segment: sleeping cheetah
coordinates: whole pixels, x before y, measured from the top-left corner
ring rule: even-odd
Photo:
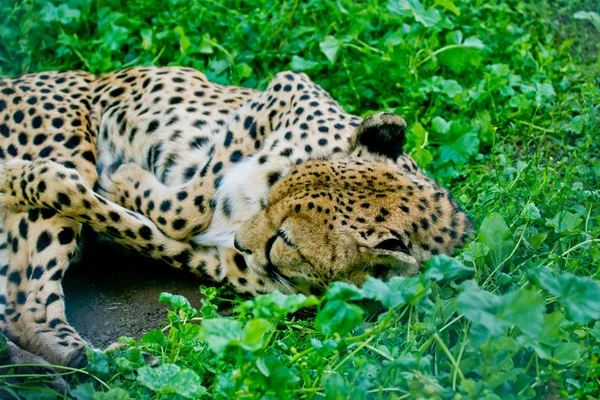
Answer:
[[[465,242],[471,223],[447,191],[424,175],[404,151],[406,124],[401,117],[385,112],[363,119],[347,114],[330,96],[304,74],[288,72],[276,74],[264,92],[210,83],[202,73],[191,69],[142,67],[113,72],[99,77],[83,72],[48,72],[0,81],[0,204],[2,208],[0,239],[0,322],[6,336],[18,346],[54,364],[82,367],[87,362],[83,340],[65,319],[61,279],[75,256],[82,223],[139,253],[232,286],[239,292],[253,295],[278,289],[285,292],[304,291],[326,287],[333,279],[361,284],[367,275],[385,278],[416,273],[421,263],[436,253],[450,253]]]

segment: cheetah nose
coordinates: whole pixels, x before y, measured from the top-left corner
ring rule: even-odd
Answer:
[[[234,241],[234,246],[239,252],[244,253],[249,255],[252,254],[252,251],[244,247],[238,242],[237,238],[235,238]]]

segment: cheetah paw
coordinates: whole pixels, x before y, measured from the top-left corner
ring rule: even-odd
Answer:
[[[106,198],[123,206],[127,206],[127,204],[120,204],[125,203],[128,196],[125,193],[129,191],[133,192],[135,183],[147,177],[145,176],[149,173],[136,164],[131,163],[120,165],[113,173],[105,172],[99,176],[98,185],[98,193]]]

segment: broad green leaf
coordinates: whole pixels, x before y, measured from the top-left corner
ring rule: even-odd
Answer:
[[[134,398],[125,389],[119,388],[112,388],[105,392],[95,390],[93,384],[89,382],[83,384],[79,384],[76,388],[71,391],[71,393],[75,399],[80,400],[129,400]],[[41,392],[37,392],[34,398],[37,400],[42,400],[47,397],[40,396]],[[48,398],[54,399],[56,397],[52,396]],[[20,390],[19,394],[23,394]]]
[[[452,0],[436,0],[435,2],[435,6],[441,6],[447,10],[453,12],[456,16],[460,16],[461,13],[459,8],[456,6]]]
[[[489,250],[488,246],[482,243],[477,241],[473,241],[467,245],[465,249],[461,255],[462,259],[468,262],[474,262],[481,259],[489,254]]]
[[[541,103],[544,99],[548,99],[554,97],[556,94],[553,87],[551,83],[547,83],[539,84],[541,83],[536,83],[536,101],[537,103]]]
[[[485,47],[483,43],[476,37],[470,37],[463,41],[462,40],[462,33],[458,32],[446,38],[452,40],[452,45],[437,55],[439,62],[452,68],[455,72],[459,73],[465,70],[470,65],[477,65],[481,62],[482,56],[481,52]]]
[[[363,293],[361,289],[354,285],[349,283],[343,282],[335,282],[331,284],[331,288],[327,291],[326,296],[327,300],[343,300],[348,301],[359,300],[363,298]]]
[[[564,335],[561,331],[561,327],[567,321],[561,311],[557,311],[555,312],[544,316],[544,322],[541,330],[537,338],[539,342],[550,346],[554,346],[558,345],[561,341]]]
[[[470,280],[463,285],[464,289],[458,297],[459,309],[472,324],[472,333],[476,341],[483,342],[489,337],[498,337],[503,336],[508,328],[514,326],[530,337],[535,338],[541,331],[544,320],[544,299],[537,292],[525,289],[521,289],[499,296],[479,288]]]
[[[334,37],[332,36],[326,36],[323,41],[319,45],[320,49],[327,57],[331,64],[335,64],[340,47],[342,42]]]
[[[252,74],[253,70],[247,63],[240,63],[235,66],[237,74],[240,80],[241,79],[245,79],[249,77]]]
[[[185,398],[197,398],[202,396],[206,393],[206,389],[201,384],[201,378],[193,371],[189,369],[182,369],[178,366],[174,364],[164,364],[157,367],[143,367],[138,370],[138,375],[137,380],[141,383],[160,395],[165,394],[178,394]]]
[[[600,321],[596,321],[593,327],[589,331],[590,335],[594,337],[594,339],[595,337],[597,342],[600,342]]]
[[[488,256],[494,266],[498,266],[510,253],[514,247],[514,243],[511,231],[506,224],[502,215],[494,212],[489,214],[483,221],[477,236],[478,240],[487,246],[489,250]]]
[[[510,69],[508,65],[504,64],[495,64],[490,67],[494,75],[501,77],[508,75],[510,73]]]
[[[259,318],[255,318],[246,323],[242,335],[242,344],[245,349],[252,351],[256,351],[263,347],[265,337],[269,333],[272,328],[272,324],[268,321],[264,319]]]
[[[568,235],[577,232],[579,227],[583,222],[583,218],[578,214],[565,211],[561,211],[556,214],[552,219],[546,219],[546,226],[552,227],[556,233],[563,235]]]
[[[96,392],[94,387],[91,382],[85,382],[87,383],[82,383],[78,385],[73,389],[71,390],[71,394],[75,399],[80,400],[93,400],[94,396]]]
[[[140,344],[151,344],[164,345],[165,343],[165,338],[164,333],[160,330],[151,330],[143,336],[140,340]]]
[[[467,267],[459,261],[446,255],[436,255],[425,263],[426,268],[425,275],[428,278],[437,281],[446,281],[466,278],[474,274],[474,269],[470,267]]]
[[[560,364],[566,364],[579,361],[581,356],[578,343],[564,342],[559,345],[554,351],[553,358]]]
[[[435,25],[441,21],[441,17],[439,11],[433,8],[425,9],[419,0],[399,0],[398,3],[400,9],[407,10],[411,11],[416,21],[422,23],[426,27],[431,27]]]
[[[419,167],[424,169],[428,167],[428,165],[432,162],[433,158],[433,156],[429,150],[425,148],[418,148],[418,149],[411,151],[410,154]]]
[[[456,165],[461,166],[467,162],[470,158],[478,153],[479,149],[479,140],[475,133],[468,133],[461,136],[452,143],[442,145],[439,149],[442,159],[454,162]]]
[[[307,60],[301,57],[294,55],[290,63],[290,68],[295,71],[307,71],[312,70],[316,68],[320,65],[318,62]]]
[[[461,93],[462,93],[463,89],[462,87],[457,81],[453,80],[443,80],[442,85],[442,92],[446,94],[451,98]]]
[[[446,122],[446,120],[439,116],[437,116],[433,118],[432,123],[432,129],[436,132],[441,134],[445,134],[449,130],[450,126],[450,123]]]
[[[544,311],[545,307],[543,297],[538,293],[534,291],[520,289],[506,294],[501,297],[501,306],[499,315],[505,321],[518,328],[529,336],[535,338],[540,334],[544,320]]]
[[[228,318],[214,318],[203,321],[201,327],[199,334],[199,339],[206,342],[212,351],[219,356],[224,356],[228,346],[240,346],[242,338],[243,324],[241,321],[235,320]]]
[[[557,297],[559,302],[564,308],[566,316],[572,321],[584,324],[600,319],[600,283],[590,278],[579,277],[569,273],[564,273],[553,276],[549,269],[545,268],[539,268],[539,269],[531,271],[531,275],[536,283],[548,291],[552,295]]]
[[[321,333],[327,336],[330,336],[336,333],[340,335],[345,335],[355,328],[362,320],[364,310],[358,306],[341,300],[334,300],[332,301],[327,301],[324,307],[320,310],[315,319],[316,327]]]
[[[523,215],[526,221],[533,222],[541,219],[541,215],[539,210],[535,204],[533,203],[528,203],[525,207],[523,211]]]
[[[407,278],[401,277],[393,277],[387,284],[389,287],[392,294],[400,294],[402,297],[402,301],[398,304],[391,303],[392,308],[402,304],[408,303],[415,306],[420,304],[422,302],[426,304],[429,301],[427,297],[431,291],[431,282],[421,274]]]
[[[348,399],[349,391],[345,380],[339,372],[335,372],[328,376],[324,383],[325,392],[324,390],[324,397],[328,400],[344,400]]]
[[[589,20],[594,25],[596,29],[600,32],[600,16],[597,12],[591,11],[580,11],[574,14],[574,18],[580,20]]]
[[[376,300],[382,303],[383,306],[389,309],[402,304],[406,304],[401,292],[392,292],[390,288],[386,283],[379,279],[368,277],[362,288],[365,298]]]
[[[159,295],[159,303],[166,303],[171,305],[176,314],[171,314],[175,319],[184,318],[190,319],[196,316],[199,312],[194,308],[193,308],[189,302],[184,296],[179,295],[175,295],[168,293],[164,292]]]

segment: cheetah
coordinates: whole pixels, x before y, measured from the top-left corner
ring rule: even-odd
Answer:
[[[276,74],[264,91],[213,84],[199,71],[180,67],[136,67],[99,76],[80,71],[39,73],[0,81],[0,327],[13,346],[55,364],[82,368],[87,362],[85,342],[66,320],[61,282],[68,267],[77,256],[82,223],[143,255],[234,288],[237,292],[252,295],[278,290],[288,293],[320,290],[336,279],[361,284],[368,275],[383,278],[415,274],[422,263],[435,254],[449,254],[464,244],[471,231],[470,220],[447,191],[423,173],[404,149],[407,125],[401,117],[385,111],[363,119],[345,112],[332,97],[303,73],[285,72]]]

